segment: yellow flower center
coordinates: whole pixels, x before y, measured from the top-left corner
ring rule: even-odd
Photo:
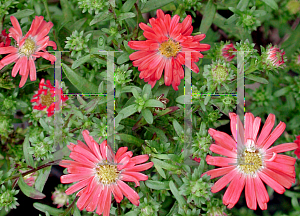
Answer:
[[[34,53],[36,49],[36,45],[34,41],[35,40],[30,39],[32,38],[29,38],[25,39],[25,41],[23,45],[19,50],[19,53],[25,55],[25,56],[29,56],[33,54],[34,54]]]
[[[48,90],[47,95],[42,94],[41,97],[41,103],[43,106],[47,106],[47,109],[54,101],[54,97],[51,96],[51,92],[49,91]]]
[[[261,155],[258,150],[256,150],[253,152],[250,151],[246,149],[243,153],[239,164],[239,168],[246,174],[253,174],[263,166],[262,162],[262,158]]]
[[[168,58],[173,57],[175,57],[180,50],[181,50],[181,46],[180,46],[179,42],[174,42],[173,40],[169,39],[169,40],[162,43],[160,45],[159,49],[160,53]]]
[[[95,167],[96,175],[97,179],[98,177],[99,182],[100,182],[105,185],[112,184],[110,183],[115,183],[119,177],[120,171],[118,171],[117,166],[118,165],[102,164],[98,164],[96,168]]]

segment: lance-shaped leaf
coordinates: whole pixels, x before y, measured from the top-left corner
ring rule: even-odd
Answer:
[[[142,9],[141,11],[142,13],[146,13],[160,8],[174,1],[175,0],[149,0]]]
[[[170,164],[165,162],[161,160],[155,159],[157,158],[152,158],[152,162],[158,165],[162,168],[170,171],[178,170],[180,168],[179,166]]]
[[[145,119],[148,124],[152,124],[153,122],[153,116],[150,110],[148,109],[143,109],[141,113],[142,113],[142,115]]]
[[[25,139],[23,143],[23,151],[26,163],[28,165],[32,167],[34,167],[34,161],[32,156],[29,152],[30,146],[29,139],[29,135],[26,135]]]
[[[213,2],[212,0],[208,0],[210,1],[206,4],[203,16],[200,27],[199,31],[204,34],[206,34],[206,33],[212,24],[213,22],[216,11],[216,7]]]
[[[145,102],[145,107],[157,107],[164,108],[164,104],[161,102],[155,99],[150,99]]]
[[[33,204],[34,208],[36,208],[36,209],[45,213],[48,212],[50,215],[57,216],[63,213],[64,211],[61,209],[54,208],[44,204],[40,203],[37,203],[37,202]]]
[[[87,112],[88,113],[92,112],[97,106],[99,102],[101,99],[102,98],[98,97],[92,100],[86,105],[85,109]]]
[[[179,205],[181,206],[185,205],[186,202],[182,195],[180,195],[178,190],[176,186],[172,180],[169,182],[169,186],[171,191],[175,198],[178,202]]]
[[[269,6],[274,10],[278,10],[278,6],[275,0],[262,0],[265,4]]]
[[[113,18],[112,12],[111,14],[109,11],[105,11],[107,12],[101,12],[95,16],[93,20],[91,21],[89,25],[91,26],[99,22],[101,22],[109,20]]]
[[[38,191],[42,192],[49,175],[51,170],[51,166],[48,167],[43,169],[44,170],[39,170],[39,174],[35,182],[35,187]]]
[[[25,183],[23,178],[24,177],[20,176],[18,181],[18,185],[21,190],[25,195],[34,199],[42,199],[46,197],[44,194],[35,189],[36,188],[31,187]]]
[[[169,190],[169,181],[159,181],[147,180],[145,183],[147,187],[148,187],[155,190]]]
[[[125,12],[129,12],[133,6],[136,2],[136,0],[127,0],[123,5],[121,9],[121,11]]]
[[[126,52],[124,53],[120,56],[117,58],[117,64],[121,65],[122,64],[123,64],[128,61],[130,60],[129,57],[129,53]]]
[[[154,166],[157,171],[162,177],[162,178],[166,179],[166,175],[159,163],[157,163],[153,162],[153,158],[152,161],[154,165]]]
[[[155,113],[153,114],[154,118],[155,119],[160,117],[171,113],[174,112],[180,108],[176,106],[171,106],[173,107],[169,107],[164,110],[160,111],[161,112]],[[136,129],[141,127],[147,124],[147,123],[144,117],[143,117],[133,126],[132,130],[136,130]]]
[[[173,126],[175,130],[177,135],[180,136],[181,136],[184,131],[183,130],[183,129],[176,119],[173,119]]]
[[[134,13],[130,12],[126,13],[123,13],[118,16],[118,20],[120,21],[126,19],[132,18],[136,16]]]
[[[256,82],[264,84],[268,84],[269,83],[268,80],[267,80],[264,78],[257,76],[256,76],[252,74],[249,74],[245,76],[247,78]]]
[[[72,84],[82,93],[97,93],[98,89],[98,87],[94,84],[88,81],[80,75],[78,74],[69,67],[66,64],[62,63],[62,68],[67,77]]]
[[[141,146],[144,142],[145,141],[134,136],[127,134],[122,134],[120,133],[116,135],[116,139],[118,139],[128,143],[134,144],[138,146]]]
[[[24,9],[26,10],[22,10],[12,14],[10,14],[10,16],[9,16],[6,16],[5,20],[9,20],[10,18],[11,15],[12,16],[16,17],[16,19],[19,19],[30,16],[30,15],[34,14],[34,10],[28,9]]]
[[[78,59],[79,60],[74,61],[71,68],[74,69],[85,63],[90,59],[91,59],[91,55],[89,54],[85,56]]]

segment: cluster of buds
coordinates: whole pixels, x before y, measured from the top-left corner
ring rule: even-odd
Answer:
[[[56,187],[54,192],[53,192],[51,197],[53,201],[53,204],[58,206],[57,207],[57,208],[61,208],[61,207],[69,205],[69,197],[65,192],[67,186],[65,186],[61,184],[59,184],[58,187]]]
[[[78,0],[78,2],[79,8],[83,8],[82,13],[88,12],[89,14],[93,14],[93,12],[94,10],[96,15],[97,14],[101,11],[102,11],[109,5],[109,1],[103,0],[96,0],[98,1],[92,0]]]
[[[91,34],[86,34],[88,35],[84,36],[84,32],[82,30],[79,34],[77,30],[75,30],[70,37],[66,37],[67,41],[65,41],[66,43],[65,48],[70,50],[71,52],[71,57],[76,57],[76,59],[79,59],[82,55],[83,52],[89,52],[88,46],[88,42],[91,36]]]

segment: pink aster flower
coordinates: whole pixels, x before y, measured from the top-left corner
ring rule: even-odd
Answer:
[[[297,136],[295,141],[293,142],[296,143],[298,146],[294,153],[295,153],[299,160],[300,158],[300,135],[298,136]]]
[[[268,117],[258,138],[258,134],[261,120],[259,117],[254,118],[253,114],[249,113],[245,113],[245,131],[240,131],[237,135],[237,115],[230,112],[230,125],[233,138],[226,133],[217,131],[213,129],[209,129],[209,133],[216,142],[210,146],[210,150],[215,153],[225,156],[226,157],[213,157],[208,155],[206,159],[208,164],[222,167],[205,172],[212,178],[223,176],[214,185],[210,190],[215,193],[221,190],[229,183],[230,183],[223,197],[223,202],[228,208],[232,208],[238,201],[242,191],[245,186],[245,194],[247,206],[254,211],[257,207],[257,203],[262,210],[266,210],[269,197],[263,181],[278,193],[283,194],[286,188],[290,188],[295,181],[295,158],[281,154],[280,153],[296,149],[297,143],[288,143],[277,145],[271,148],[271,146],[284,131],[286,126],[284,122],[279,123],[276,128],[272,131],[275,121],[275,115],[271,114]],[[241,150],[237,151],[237,141],[244,138],[244,145]],[[239,119],[239,124],[242,124]]]
[[[39,85],[39,89],[36,94],[33,95],[33,99],[30,101],[34,104],[33,109],[39,110],[43,110],[47,112],[47,116],[49,117],[53,115],[54,113],[55,103],[54,99],[55,93],[55,87],[52,86],[50,80],[47,80],[45,85],[45,80],[43,79],[42,78]],[[64,96],[63,93],[62,89],[61,91],[61,98],[62,102],[66,102],[64,101],[68,100],[68,96]]]
[[[14,16],[9,17],[13,26],[9,30],[9,36],[15,39],[17,43],[17,47],[10,46],[6,47],[0,47],[0,54],[10,54],[3,58],[0,62],[0,70],[6,65],[15,62],[12,72],[12,76],[15,77],[19,71],[22,77],[20,82],[19,87],[23,87],[30,73],[30,80],[35,82],[36,78],[36,69],[34,61],[36,60],[36,58],[42,57],[47,60],[51,61],[51,64],[54,64],[55,60],[55,56],[51,55],[46,51],[46,47],[50,46],[56,49],[56,45],[53,41],[49,41],[49,37],[47,35],[52,27],[53,27],[53,23],[44,21],[44,17],[40,16],[41,17],[36,16],[32,23],[30,28],[26,35],[23,36],[21,28],[17,20]]]
[[[117,203],[120,203],[124,194],[134,205],[139,206],[139,195],[123,181],[135,182],[136,187],[140,185],[138,181],[146,181],[148,176],[139,172],[144,171],[153,166],[153,162],[142,164],[149,159],[149,155],[141,155],[133,157],[133,153],[131,151],[127,151],[128,147],[120,147],[115,155],[105,139],[100,145],[90,136],[88,131],[84,130],[82,133],[87,146],[82,142],[78,140],[76,145],[72,143],[68,146],[71,151],[70,157],[75,161],[63,160],[60,163],[61,166],[66,167],[70,174],[61,176],[61,182],[66,184],[74,182],[78,182],[66,190],[66,194],[69,195],[79,190],[77,194],[78,198],[77,205],[80,210],[94,211],[96,209],[96,213],[100,215],[109,216],[111,204],[111,195],[112,193]]]
[[[285,63],[284,60],[285,51],[281,50],[277,47],[272,46],[270,49],[269,48],[267,52],[268,56],[267,59],[271,61],[272,65],[278,67]]]
[[[5,28],[0,34],[0,48],[3,47],[11,46],[10,45],[11,41],[7,33],[6,32]]]
[[[234,46],[232,42],[231,44],[224,45],[224,47],[222,49],[222,56],[227,60],[225,61],[230,61],[235,57],[234,52],[236,52],[237,51]]]
[[[150,84],[152,88],[161,77],[163,70],[165,71],[164,76],[165,85],[172,85],[175,90],[177,90],[181,80],[184,78],[184,71],[182,65],[185,65],[185,52],[191,52],[191,70],[197,73],[199,72],[199,67],[194,63],[199,61],[199,58],[204,58],[200,51],[206,51],[210,49],[210,45],[206,44],[200,44],[200,41],[205,38],[205,34],[201,34],[196,36],[190,36],[193,30],[192,19],[190,15],[187,16],[182,23],[179,23],[180,16],[176,15],[171,19],[169,14],[164,14],[162,10],[158,9],[157,12],[157,18],[152,18],[149,20],[151,27],[143,23],[139,24],[140,28],[144,31],[143,35],[148,39],[145,41],[131,41],[127,43],[130,48],[140,51],[133,53],[129,56],[130,60],[133,60],[133,66],[137,66],[140,73],[139,77]]]

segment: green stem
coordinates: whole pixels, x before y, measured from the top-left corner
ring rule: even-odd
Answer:
[[[60,159],[58,160],[52,161],[38,167],[30,170],[26,172],[22,173],[22,175],[23,177],[27,175],[37,171],[41,169],[45,168],[49,166],[55,165],[58,162],[62,160]],[[6,179],[5,181],[6,181],[18,178],[20,177],[20,174],[19,174],[12,176]]]
[[[142,14],[136,2],[134,5],[137,12],[137,24],[133,32],[137,31],[137,33],[135,39],[139,38],[138,37],[139,27],[139,17],[143,15]]]
[[[74,200],[68,207],[64,212],[62,215],[63,216],[69,215],[68,214],[73,207],[74,207],[75,203],[79,197],[77,195],[76,198]]]
[[[44,7],[45,7],[48,18],[49,21],[53,23],[51,20],[50,12],[48,7],[48,3],[47,0],[43,0]],[[54,40],[56,43],[58,47],[59,51],[63,51],[62,47],[61,47],[59,42],[56,36],[55,31],[53,28],[53,32]]]

